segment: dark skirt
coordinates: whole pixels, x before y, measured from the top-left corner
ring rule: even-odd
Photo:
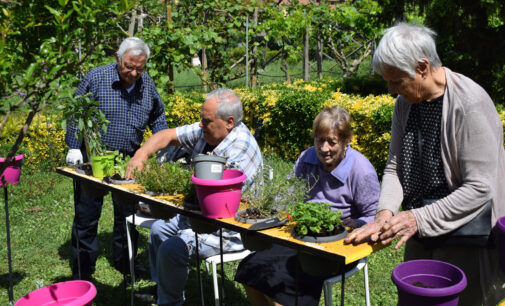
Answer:
[[[272,248],[262,251],[255,252],[242,260],[238,267],[235,277],[236,281],[253,288],[265,294],[277,302],[283,305],[318,305],[324,280],[331,276],[315,276],[307,274],[303,272],[297,259],[297,250],[274,244]]]

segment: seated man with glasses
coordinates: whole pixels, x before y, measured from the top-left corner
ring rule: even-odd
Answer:
[[[145,129],[148,125],[154,134],[167,128],[163,103],[157,91],[153,81],[144,70],[150,53],[148,46],[139,38],[129,37],[122,42],[116,54],[116,62],[108,65],[98,67],[89,71],[80,84],[76,92],[77,96],[91,93],[93,98],[99,102],[99,108],[110,122],[106,133],[102,134],[102,139],[108,150],[116,150],[131,157],[140,146]],[[89,280],[94,271],[98,253],[97,229],[104,196],[86,193],[82,188],[80,181],[76,179],[74,192],[75,210],[72,241],[73,251],[73,268],[74,278],[79,278],[77,266],[80,266],[80,278]],[[113,256],[114,266],[122,272],[126,272],[128,257],[125,229],[125,216],[132,214],[135,208],[120,206],[113,193],[114,216],[113,243]],[[83,143],[79,142],[76,137],[77,125],[68,125],[66,135],[66,142],[69,147],[69,151],[66,160],[68,164],[77,164],[88,161]],[[138,234],[133,225],[130,230],[132,234],[135,254]],[[148,271],[136,263],[135,268],[135,275],[142,275]],[[79,251],[74,234],[79,237]],[[80,260],[80,265],[77,259],[78,251]]]

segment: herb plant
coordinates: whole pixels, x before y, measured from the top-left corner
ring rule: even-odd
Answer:
[[[288,209],[290,215],[296,223],[295,228],[296,233],[300,235],[326,236],[338,233],[343,227],[340,217],[342,213],[340,210],[332,210],[330,203],[320,202],[305,202],[299,201],[290,205]]]
[[[180,163],[170,162],[159,164],[155,158],[150,158],[141,171],[135,170],[134,175],[140,184],[144,186],[145,190],[162,194],[182,194],[188,197],[193,196],[195,193],[194,185],[191,181],[192,172],[189,170],[184,168]]]
[[[122,178],[124,178],[126,173],[128,162],[130,161],[131,157],[129,156],[127,156],[123,158],[123,154],[121,152],[117,157],[116,155],[114,167],[116,173]]]

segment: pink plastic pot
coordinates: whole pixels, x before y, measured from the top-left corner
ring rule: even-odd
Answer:
[[[201,210],[203,216],[213,219],[233,217],[237,211],[240,204],[242,184],[246,179],[245,173],[239,170],[233,169],[225,169],[223,172],[223,178],[220,180],[209,180],[196,178],[193,174],[191,180],[195,185],[198,198]]]
[[[54,306],[58,305],[75,306],[92,305],[92,302],[97,292],[95,287],[91,282],[79,280],[75,280],[73,281],[69,281],[57,283],[36,290],[29,293],[20,299],[15,304],[15,306]]]
[[[15,185],[19,183],[19,176],[20,178],[22,159],[23,159],[25,155],[24,154],[20,154],[20,155],[15,156],[9,164],[9,165],[4,171],[0,179],[0,186],[3,186],[2,179],[3,178],[6,182],[8,184]],[[0,163],[6,163],[6,158],[0,158]]]

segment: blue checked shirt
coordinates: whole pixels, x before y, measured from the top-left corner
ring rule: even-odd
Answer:
[[[225,157],[227,158],[228,167],[238,169],[242,171],[246,174],[247,178],[243,189],[251,185],[257,173],[261,168],[263,163],[260,149],[254,137],[244,123],[240,123],[239,125],[233,128],[230,132],[212,152],[212,154]],[[203,132],[199,126],[199,122],[189,125],[181,126],[176,128],[176,133],[179,141],[183,147],[188,152],[192,152],[192,156],[202,153],[206,144]]]
[[[140,146],[147,125],[154,133],[168,128],[165,117],[164,105],[156,89],[153,81],[146,72],[143,72],[141,78],[135,83],[135,87],[128,93],[120,81],[117,63],[107,65],[98,67],[90,71],[81,82],[76,92],[76,96],[91,92],[95,100],[99,101],[99,108],[110,122],[105,136],[102,132],[102,140],[109,150],[118,150],[126,154],[132,155]],[[68,124],[65,140],[70,149],[80,149],[82,145],[75,136],[76,126]]]

